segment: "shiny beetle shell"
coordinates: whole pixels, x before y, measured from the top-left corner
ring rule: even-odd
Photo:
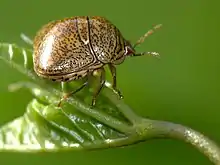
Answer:
[[[86,76],[90,72],[101,67],[106,64],[119,64],[124,61],[125,57],[128,53],[134,53],[134,51],[129,43],[122,36],[119,30],[109,21],[102,17],[91,17],[81,16],[79,17],[74,17],[56,21],[49,23],[42,28],[37,34],[34,41],[34,54],[33,58],[34,64],[34,69],[36,73],[40,76],[51,79],[55,81],[69,81],[78,79]]]
[[[34,40],[34,52],[33,59],[35,72],[40,76],[55,81],[59,81],[63,82],[67,81],[76,80],[91,75],[99,75],[99,83],[97,88],[94,92],[92,103],[95,106],[96,98],[104,85],[105,81],[105,71],[103,67],[104,65],[108,64],[113,79],[112,88],[115,93],[120,97],[122,97],[116,85],[116,70],[115,65],[121,64],[124,60],[126,56],[139,56],[148,54],[151,55],[158,55],[154,52],[148,52],[136,53],[134,49],[137,45],[141,44],[148,35],[152,34],[153,30],[148,31],[145,35],[138,40],[134,46],[131,46],[130,42],[124,39],[119,30],[108,20],[102,17],[97,17],[80,16],[78,17],[73,17],[48,23],[38,32]],[[81,87],[67,94],[68,96],[77,92],[87,85],[87,80]],[[153,28],[157,29],[157,26]],[[63,97],[67,99],[67,96]]]

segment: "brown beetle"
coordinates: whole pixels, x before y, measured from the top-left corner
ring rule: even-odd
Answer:
[[[127,56],[139,56],[148,54],[154,56],[159,54],[155,52],[150,52],[136,53],[134,48],[143,42],[146,37],[153,32],[153,29],[149,30],[144,36],[140,38],[133,47],[130,42],[123,38],[122,34],[120,32],[111,22],[104,18],[96,16],[93,17],[83,16],[73,17],[48,23],[38,32],[34,40],[34,53],[33,57],[34,65],[34,69],[38,76],[50,79],[54,81],[66,82],[79,79],[85,77],[89,77],[89,75],[94,75],[94,73],[99,73],[100,82],[98,88],[95,90],[92,101],[92,105],[95,105],[96,99],[102,88],[105,82],[105,74],[104,65],[108,64],[113,78],[113,84],[112,86],[115,93],[122,97],[116,85],[116,70],[115,65],[121,64]],[[74,91],[67,94],[68,96],[80,90],[88,84],[87,80],[82,86]],[[162,25],[158,25],[153,28],[156,29]]]

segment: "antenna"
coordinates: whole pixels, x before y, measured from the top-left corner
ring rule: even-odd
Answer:
[[[141,37],[140,38],[134,45],[133,47],[135,48],[137,46],[143,43],[146,38],[152,34],[163,25],[161,24],[159,24],[153,27],[153,28],[148,31]]]

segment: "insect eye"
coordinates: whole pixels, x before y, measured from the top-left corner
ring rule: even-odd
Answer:
[[[125,49],[125,55],[127,56],[135,54],[135,50],[130,46],[126,46]]]

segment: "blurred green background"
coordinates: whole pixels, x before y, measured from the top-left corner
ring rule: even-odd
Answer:
[[[149,29],[155,24],[162,23],[163,27],[153,35],[149,37],[141,47],[138,47],[138,51],[156,51],[161,53],[161,61],[151,57],[129,58],[123,64],[118,67],[118,85],[125,97],[125,101],[139,114],[153,119],[166,120],[187,125],[205,134],[220,144],[219,118],[220,114],[220,104],[219,99],[220,89],[219,62],[220,58],[219,53],[219,16],[220,14],[219,9],[220,1],[198,0],[186,0],[182,1],[178,0],[137,0],[133,1],[117,0],[106,1],[100,0],[64,0],[58,1],[46,0],[21,0],[17,1],[7,0],[0,0],[0,42],[13,42],[20,45],[24,45],[19,37],[20,33],[23,32],[32,37],[42,25],[52,20],[77,15],[98,15],[107,17],[110,20],[118,27],[126,38],[134,42]],[[211,164],[206,158],[188,144],[173,140],[154,140],[133,146],[117,149],[112,149],[101,151],[83,152],[57,153],[22,154],[16,153],[0,153],[0,163],[6,165],[20,164],[27,165],[31,164],[35,165],[39,164],[44,165],[52,164],[57,165],[77,164],[106,165],[124,165],[142,164],[155,165],[175,165],[195,164],[206,165]],[[25,106],[32,97],[25,89],[15,93],[8,93],[7,88],[8,84],[21,80],[25,77],[9,67],[4,62],[0,62],[1,83],[0,90],[1,109],[0,113],[0,124],[3,124],[23,114],[25,110]]]

